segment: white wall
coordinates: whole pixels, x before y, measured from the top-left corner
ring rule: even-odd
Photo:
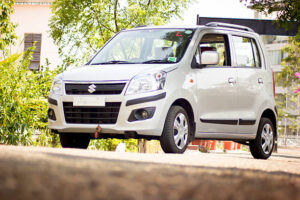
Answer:
[[[50,19],[51,13],[50,5],[15,5],[14,7],[15,11],[11,18],[13,22],[18,24],[16,29],[16,33],[18,37],[18,40],[13,48],[12,46],[12,52],[24,51],[24,33],[42,33],[41,54],[41,65],[45,65],[46,58],[48,58],[51,64],[50,67],[55,68],[60,61],[58,54],[58,48],[53,42],[48,32],[49,31],[48,20]]]

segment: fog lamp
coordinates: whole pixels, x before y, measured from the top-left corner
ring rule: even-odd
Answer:
[[[129,122],[142,120],[151,119],[153,116],[155,111],[155,107],[148,107],[146,108],[142,108],[133,110],[130,115],[128,119]]]
[[[145,110],[144,109],[141,113],[141,115],[143,119],[147,119],[149,115],[147,111]]]

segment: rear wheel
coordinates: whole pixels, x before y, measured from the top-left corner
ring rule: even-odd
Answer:
[[[61,144],[63,148],[74,148],[87,149],[88,146],[90,141],[90,136],[89,134],[73,133],[60,133],[59,135]]]
[[[255,140],[251,141],[250,142],[250,151],[253,157],[259,159],[266,159],[270,157],[272,153],[274,145],[274,126],[271,120],[267,118],[261,118],[258,129],[257,135]]]
[[[168,112],[163,131],[162,135],[160,138],[160,142],[161,146],[165,153],[183,153],[186,149],[189,141],[189,137],[191,130],[190,121],[186,112],[181,106],[172,106]]]

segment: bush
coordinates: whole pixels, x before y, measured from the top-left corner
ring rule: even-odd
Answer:
[[[91,140],[89,147],[89,149],[96,150],[113,151],[115,151],[118,144],[122,142],[124,142],[126,145],[126,151],[129,152],[138,152],[138,140],[136,139],[127,139],[123,140],[119,139],[112,139],[108,138],[110,139],[103,139]]]
[[[47,141],[56,142],[52,145],[57,147],[57,136],[51,136],[47,126],[47,98],[51,85],[53,79],[58,70],[50,71],[47,67],[39,71],[31,71],[27,69],[30,62],[33,48],[32,48],[21,54],[13,54],[0,62],[0,114],[1,112],[0,121],[0,143],[9,144],[37,145],[37,142],[32,140],[32,136],[37,130],[42,134],[38,141],[46,137],[51,137],[51,139],[48,138]]]

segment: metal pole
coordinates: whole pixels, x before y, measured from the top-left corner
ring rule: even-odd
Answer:
[[[297,105],[298,111],[297,115],[298,113],[297,120],[297,140],[299,136],[299,129],[300,115],[299,117],[300,113],[299,111],[300,103],[300,97],[299,99],[300,95],[299,94],[297,98],[298,100]]]
[[[296,119],[298,120],[296,120],[297,124],[297,139],[296,139],[297,141],[297,145],[300,146],[299,130],[300,119],[300,115],[299,117],[300,113],[300,97],[299,99],[300,95],[297,96],[297,102],[298,100],[297,104],[297,108],[298,112],[297,115],[298,115]]]
[[[284,114],[285,118],[285,123],[284,138],[284,143],[286,147],[287,139],[287,113]],[[288,87],[286,87],[286,91],[285,106],[285,112],[287,112],[287,110],[288,104],[287,106],[288,100]],[[286,81],[288,81],[288,73],[286,76]]]
[[[286,113],[285,115],[285,124],[284,137],[284,141],[285,147],[287,142],[286,139],[287,141],[287,129],[286,131],[287,127],[287,122]]]

